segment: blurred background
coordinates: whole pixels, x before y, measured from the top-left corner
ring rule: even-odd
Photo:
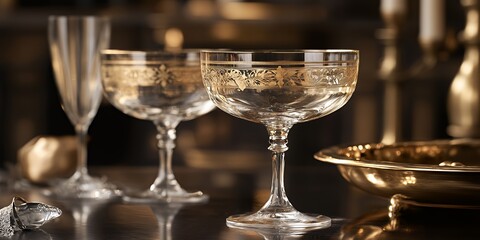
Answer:
[[[110,16],[112,21],[111,48],[122,49],[151,50],[169,48],[302,49],[316,49],[337,48],[359,49],[361,53],[360,73],[356,92],[346,106],[324,118],[294,126],[290,132],[287,165],[309,165],[320,164],[312,158],[315,152],[328,146],[381,141],[384,132],[385,82],[378,74],[385,50],[385,41],[381,38],[385,23],[380,13],[380,0],[180,0],[44,0],[0,0],[0,158],[4,166],[16,161],[18,149],[34,137],[41,135],[61,136],[74,134],[73,128],[61,108],[52,71],[47,39],[47,16],[55,14],[92,14]],[[459,1],[445,1],[445,45],[436,57],[436,64],[428,68],[413,71],[424,55],[419,43],[419,1],[412,0],[408,2],[398,39],[398,50],[402,56],[400,63],[403,74],[399,121],[401,126],[398,140],[424,140],[448,138],[447,96],[449,87],[462,62],[465,47],[457,38],[465,25],[465,12]],[[263,126],[232,117],[218,109],[197,119],[181,123],[177,130],[177,147],[174,157],[174,165],[186,165],[199,168],[269,166],[267,133]],[[157,165],[155,130],[151,122],[134,119],[121,113],[104,100],[89,130],[89,165]]]

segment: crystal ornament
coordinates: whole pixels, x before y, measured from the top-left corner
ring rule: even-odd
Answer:
[[[36,229],[40,227],[46,223],[60,216],[62,212],[59,208],[45,204],[41,203],[33,202],[28,202],[20,197],[14,197],[11,204],[7,206],[0,209],[0,237],[9,237],[13,236],[16,231]]]

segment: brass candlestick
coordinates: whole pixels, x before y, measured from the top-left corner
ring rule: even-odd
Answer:
[[[381,12],[386,27],[380,30],[378,37],[383,43],[385,47],[384,52],[384,57],[380,65],[379,76],[385,83],[384,89],[383,134],[381,142],[386,144],[390,144],[401,141],[405,141],[403,125],[404,113],[403,100],[405,80],[412,78],[421,78],[427,76],[429,71],[431,71],[436,67],[441,55],[445,50],[445,38],[439,37],[440,33],[430,31],[425,35],[420,35],[419,42],[423,54],[417,63],[406,67],[401,64],[401,55],[402,49],[401,44],[403,33],[403,26],[406,22],[407,15],[405,11],[400,11],[398,8],[397,11]],[[425,129],[420,135],[429,137],[432,133]],[[415,117],[426,119],[432,115],[427,112],[421,112],[429,116],[424,117],[416,115]]]
[[[380,79],[385,80],[384,105],[384,111],[383,116],[384,120],[383,135],[381,142],[389,144],[399,141],[401,138],[402,126],[401,117],[402,83],[404,78],[401,73],[399,43],[399,34],[405,18],[405,14],[401,12],[392,12],[388,13],[382,13],[382,16],[386,25],[386,28],[380,30],[378,36],[383,42],[385,46],[384,58],[383,58],[380,66],[379,75]]]
[[[457,74],[454,78],[449,90],[447,106],[449,120],[450,124],[447,130],[448,134],[454,137],[463,138],[474,138],[480,136],[480,85],[479,62],[480,58],[479,45],[480,41],[479,30],[479,4],[478,0],[460,0],[466,11],[466,25],[461,37],[461,39],[466,47],[463,61]]]

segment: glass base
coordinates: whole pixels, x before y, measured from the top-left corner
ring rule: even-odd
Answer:
[[[148,190],[142,192],[136,193],[127,193],[123,196],[123,200],[127,202],[134,203],[200,203],[208,201],[209,197],[205,194],[200,191],[195,192],[191,193],[185,191],[177,192],[168,192],[166,195],[165,192],[160,192]]]
[[[251,214],[234,215],[227,218],[226,221],[228,227],[243,229],[257,229],[281,231],[307,231],[330,227],[331,223],[331,219],[328,217],[320,215],[308,214],[304,214],[297,211],[292,211],[294,212],[266,213],[258,212]]]
[[[88,176],[79,176],[75,175],[66,181],[54,183],[54,187],[43,192],[48,196],[65,199],[98,199],[100,200],[121,198],[122,192],[117,186],[113,184],[108,182],[105,178],[99,178]]]

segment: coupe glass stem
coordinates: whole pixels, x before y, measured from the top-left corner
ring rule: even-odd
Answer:
[[[289,201],[286,194],[284,184],[284,179],[285,153],[288,149],[287,145],[288,141],[287,138],[289,130],[291,127],[291,125],[283,125],[266,126],[269,133],[269,139],[270,145],[268,149],[272,151],[272,180],[270,196],[269,200],[266,203],[260,210],[259,212],[267,212],[276,213],[288,211],[295,211],[292,205]]]
[[[287,197],[284,185],[285,152],[287,151],[287,136],[292,124],[279,122],[279,123],[267,124],[267,129],[269,133],[269,139],[270,145],[268,149],[272,151],[272,180],[270,198],[260,210],[252,214],[248,214],[234,215],[227,218],[227,226],[231,227],[242,228],[274,229],[284,231],[305,231],[311,229],[321,228],[330,226],[330,218],[319,215],[304,214],[296,210],[290,202]]]
[[[158,175],[154,182],[150,187],[150,191],[156,192],[163,197],[168,197],[169,192],[174,191],[179,192],[177,191],[183,192],[184,191],[180,186],[174,176],[172,169],[172,158],[173,150],[175,147],[176,132],[175,127],[179,124],[180,120],[176,119],[172,119],[170,120],[161,120],[153,121],[156,127],[158,132],[157,137],[158,142],[159,160],[159,170]]]
[[[78,145],[77,156],[78,158],[76,171],[72,178],[77,179],[84,179],[88,176],[87,163],[87,143],[88,125],[77,124],[75,128],[78,141],[77,143]]]

